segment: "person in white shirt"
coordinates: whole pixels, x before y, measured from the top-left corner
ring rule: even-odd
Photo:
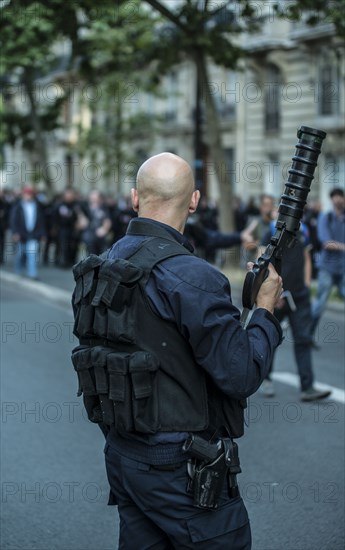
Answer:
[[[26,270],[27,276],[36,281],[38,277],[39,243],[44,239],[46,234],[43,210],[39,203],[35,199],[35,195],[33,187],[24,187],[21,194],[21,199],[12,208],[10,219],[10,225],[13,240],[16,244],[15,271],[19,276],[22,272],[25,257]]]

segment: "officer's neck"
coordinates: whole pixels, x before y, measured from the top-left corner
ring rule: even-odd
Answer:
[[[145,213],[139,210],[138,214],[141,217],[147,218],[162,223],[169,226],[173,228],[182,234],[183,234],[185,226],[185,219],[178,219],[178,217],[174,215],[174,216],[169,213],[154,213],[156,212]]]

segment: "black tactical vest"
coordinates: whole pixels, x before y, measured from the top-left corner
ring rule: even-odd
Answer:
[[[130,258],[112,260],[92,255],[78,263],[73,270],[76,284],[72,299],[75,318],[74,332],[81,344],[72,351],[72,361],[79,378],[79,395],[83,394],[84,402],[90,421],[112,425],[120,431],[151,434],[160,431],[203,431],[223,427],[234,437],[240,437],[243,433],[243,412],[245,401],[232,400],[220,392],[202,368],[195,362],[191,348],[174,324],[163,320],[152,311],[145,292],[145,286],[152,269],[157,263],[172,256],[191,253],[181,245],[165,230],[147,223],[136,221],[135,228],[129,228],[129,233],[148,235],[149,237]]]

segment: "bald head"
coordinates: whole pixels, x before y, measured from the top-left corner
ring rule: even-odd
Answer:
[[[190,211],[192,198],[196,199],[195,210],[198,199],[198,192],[195,192],[193,174],[191,169],[187,162],[180,157],[171,153],[164,152],[148,159],[140,168],[137,175],[137,188],[132,195],[133,205],[135,210],[139,210],[139,215],[159,220],[166,223],[176,219],[185,221]]]
[[[167,201],[179,199],[190,196],[194,190],[194,183],[192,171],[188,163],[178,156],[171,153],[162,153],[148,159],[140,168],[137,175],[137,188],[140,198]]]

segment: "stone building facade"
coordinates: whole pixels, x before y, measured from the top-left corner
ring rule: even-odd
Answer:
[[[344,148],[345,138],[344,44],[335,36],[333,25],[321,22],[315,27],[278,18],[268,10],[263,16],[264,22],[260,33],[240,36],[240,41],[248,53],[236,72],[210,65],[211,89],[218,109],[226,162],[224,167],[235,194],[244,199],[266,192],[278,197],[281,193],[294,150],[297,129],[301,124],[321,129],[328,133],[319,162],[319,167],[311,193],[311,198],[318,198],[325,207],[329,205],[328,194],[331,188],[344,186],[345,171]],[[69,101],[62,114],[63,129],[52,132],[49,141],[49,157],[57,191],[62,190],[66,184],[72,184],[86,193],[94,186],[112,193],[126,194],[132,185],[137,166],[149,155],[168,150],[180,155],[195,167],[196,70],[192,63],[186,61],[164,77],[162,85],[163,93],[161,97],[151,97],[137,89],[129,87],[128,100],[123,102],[122,108],[129,113],[141,111],[160,117],[161,122],[152,140],[141,139],[127,144],[137,162],[124,168],[121,175],[105,177],[102,168],[102,159],[81,158],[73,152],[81,130],[91,127],[92,119],[88,100],[91,92],[74,82],[73,101]],[[32,173],[30,156],[18,144],[15,148],[5,147],[5,163],[2,175],[2,186],[19,187],[27,183]],[[206,122],[202,116],[199,140],[202,145],[202,163],[204,190],[209,197],[219,200],[215,171],[209,151]],[[58,87],[63,85],[63,75],[55,75],[50,93],[57,93]],[[49,100],[46,83],[46,96],[42,101]],[[201,101],[205,92],[201,89]]]

